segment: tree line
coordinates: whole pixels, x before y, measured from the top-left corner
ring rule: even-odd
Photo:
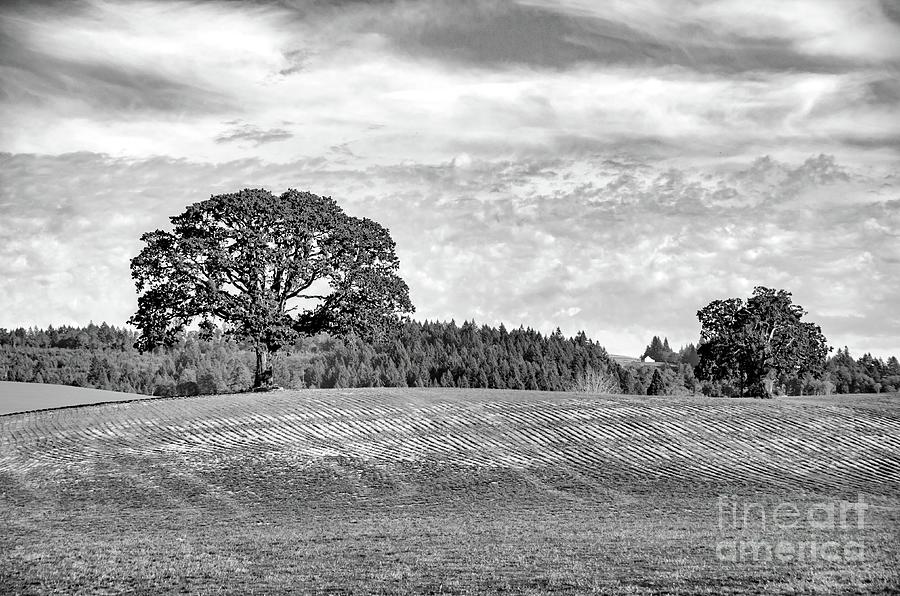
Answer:
[[[324,334],[299,339],[281,350],[273,363],[274,383],[285,388],[382,387],[458,387],[560,391],[570,390],[661,394],[697,391],[696,380],[686,365],[662,371],[624,367],[611,360],[605,349],[582,333],[566,338],[559,330],[549,335],[524,327],[512,330],[470,323],[406,321],[382,342],[370,342],[357,335],[334,337]],[[0,380],[55,383],[156,395],[178,395],[207,394],[247,390],[253,383],[255,351],[249,342],[238,342],[219,333],[204,339],[199,332],[183,332],[175,343],[142,353],[132,346],[138,334],[105,324],[97,326],[0,330]],[[586,384],[597,377],[608,381],[605,385],[592,387]]]
[[[575,379],[589,370],[617,376],[618,365],[611,361],[605,349],[582,333],[566,339],[560,331],[546,336],[532,329],[479,326],[473,322],[457,323],[406,321],[379,342],[370,341],[352,333],[338,338],[324,333],[309,337],[297,337],[291,345],[282,346],[273,362],[273,383],[288,388],[376,387],[469,387],[511,389],[562,390],[571,388]],[[104,324],[97,326],[0,330],[0,380],[56,383],[157,395],[183,395],[247,390],[253,383],[256,352],[252,342],[235,340],[219,332],[207,337],[197,331],[183,331],[174,342],[142,353],[133,347],[138,338],[136,333]]]
[[[285,388],[382,387],[469,387],[473,388],[594,391],[657,395],[691,394],[732,395],[733,388],[722,382],[701,381],[694,376],[693,344],[675,352],[678,362],[656,367],[622,365],[612,360],[605,349],[582,333],[566,338],[559,330],[547,335],[526,327],[511,330],[473,323],[407,321],[381,342],[367,341],[356,335],[339,338],[323,334],[299,339],[283,349],[273,362],[274,383]],[[252,386],[256,354],[252,346],[217,334],[203,340],[198,332],[182,332],[175,343],[142,354],[133,347],[139,335],[125,328],[92,323],[84,327],[70,326],[35,328],[0,329],[0,380],[61,384],[153,395],[191,395],[245,391]],[[796,377],[785,389],[791,394],[892,392],[900,390],[900,363],[895,356],[884,360],[867,353],[855,360],[845,347],[828,358],[823,377]],[[669,344],[656,338],[650,346]]]

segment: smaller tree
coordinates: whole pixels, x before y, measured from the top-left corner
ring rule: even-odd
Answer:
[[[731,382],[737,385],[740,396],[773,397],[775,383],[784,384],[790,377],[807,374],[818,377],[823,373],[829,348],[819,326],[800,319],[807,314],[799,305],[793,304],[788,291],[757,287],[745,304],[740,298],[713,301],[697,313],[701,326],[698,373],[700,379]]]
[[[655,369],[649,386],[647,390],[647,395],[655,396],[666,395],[666,385],[659,368]]]

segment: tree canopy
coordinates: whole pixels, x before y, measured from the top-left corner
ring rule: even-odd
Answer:
[[[829,348],[819,326],[800,319],[808,313],[801,307],[792,303],[790,292],[762,287],[756,287],[751,298],[744,302],[740,297],[713,301],[697,313],[701,326],[698,373],[701,379],[730,382],[736,386],[740,396],[771,397],[776,384],[782,385],[797,377],[804,375],[818,376],[823,373]]]
[[[172,345],[185,327],[197,321],[206,334],[221,325],[225,334],[254,344],[257,356],[256,388],[272,377],[268,356],[302,336],[325,332],[336,335],[352,332],[364,337],[376,336],[400,316],[414,311],[407,285],[398,275],[399,263],[389,231],[370,219],[348,216],[333,199],[291,189],[277,197],[264,189],[246,189],[236,193],[217,195],[188,207],[182,214],[170,218],[174,230],[146,232],[141,238],[146,245],[130,264],[139,295],[137,313],[128,321],[142,331],[137,346],[143,351],[159,345]]]

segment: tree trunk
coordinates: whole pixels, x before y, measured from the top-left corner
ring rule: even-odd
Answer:
[[[254,381],[254,390],[266,389],[271,387],[273,374],[272,366],[268,358],[268,347],[261,345],[256,345],[256,369]]]

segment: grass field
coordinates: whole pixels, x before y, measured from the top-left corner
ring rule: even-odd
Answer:
[[[150,396],[60,385],[36,383],[25,383],[0,381],[0,415],[26,411],[86,405],[109,402],[129,401],[136,399],[146,399]]]
[[[426,594],[737,593],[900,593],[900,400],[882,395],[756,400],[588,396],[549,393],[434,389],[355,389],[149,400],[1,416],[0,426],[0,593],[204,593]]]

